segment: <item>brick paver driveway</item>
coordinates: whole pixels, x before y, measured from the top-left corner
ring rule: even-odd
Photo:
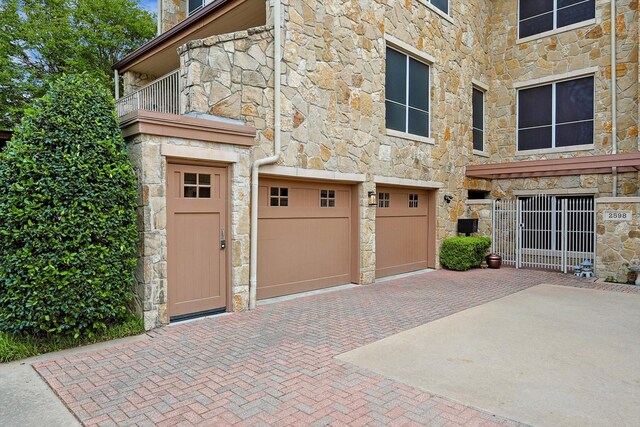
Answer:
[[[40,363],[35,368],[83,423],[90,425],[300,425],[475,425],[516,425],[520,424],[427,393],[337,360],[334,356],[399,332],[542,283],[640,293],[640,289],[628,286],[596,284],[591,280],[548,272],[505,268],[498,270],[476,270],[463,273],[443,271],[422,274],[363,287],[312,296],[260,307],[251,312],[206,319],[153,331],[150,339],[97,352]]]

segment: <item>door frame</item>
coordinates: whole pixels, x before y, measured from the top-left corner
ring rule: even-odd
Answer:
[[[227,196],[225,203],[225,225],[227,245],[225,251],[225,285],[226,290],[225,307],[225,312],[233,311],[233,297],[232,280],[232,258],[234,235],[233,229],[231,227],[231,220],[232,208],[231,204],[232,198],[231,176],[232,170],[232,164],[211,161],[190,159],[171,157],[166,157],[164,168],[165,174],[165,198],[167,201],[166,213],[167,211],[167,238],[166,236],[167,245],[166,254],[167,272],[170,261],[168,247],[170,243],[168,233],[168,217],[169,213],[168,206],[168,165],[172,164],[188,166],[216,167],[225,169]],[[168,303],[169,294],[168,290],[171,285],[167,275],[167,307]],[[170,323],[170,316],[166,315]]]

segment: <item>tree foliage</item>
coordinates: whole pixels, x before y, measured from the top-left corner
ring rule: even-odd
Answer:
[[[0,128],[10,128],[19,121],[22,111],[31,100],[43,95],[48,80],[62,73],[88,73],[96,77],[104,87],[112,89],[113,74],[110,67],[118,60],[154,36],[155,29],[154,18],[150,13],[140,8],[137,0],[1,0],[0,6],[0,102]]]
[[[51,84],[46,95],[27,110],[11,141],[0,155],[0,331],[31,334],[90,335],[102,332],[108,325],[124,320],[127,315],[127,305],[130,301],[137,250],[136,208],[137,204],[137,184],[115,114],[113,97],[94,79],[86,75],[63,76]]]

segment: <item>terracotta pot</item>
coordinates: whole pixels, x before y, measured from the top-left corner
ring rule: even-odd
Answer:
[[[490,254],[486,256],[486,258],[487,264],[489,268],[495,269],[499,269],[501,265],[502,260],[501,256],[500,256],[496,254]]]

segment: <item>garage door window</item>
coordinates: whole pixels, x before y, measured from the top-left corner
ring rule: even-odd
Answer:
[[[418,194],[409,194],[409,208],[418,208]]]
[[[270,192],[270,206],[275,207],[288,207],[288,188],[284,187],[271,187]]]
[[[320,206],[323,207],[335,207],[335,190],[321,190],[320,193]]]
[[[384,193],[380,192],[378,198],[378,207],[383,208],[389,208],[390,204],[390,193]]]

